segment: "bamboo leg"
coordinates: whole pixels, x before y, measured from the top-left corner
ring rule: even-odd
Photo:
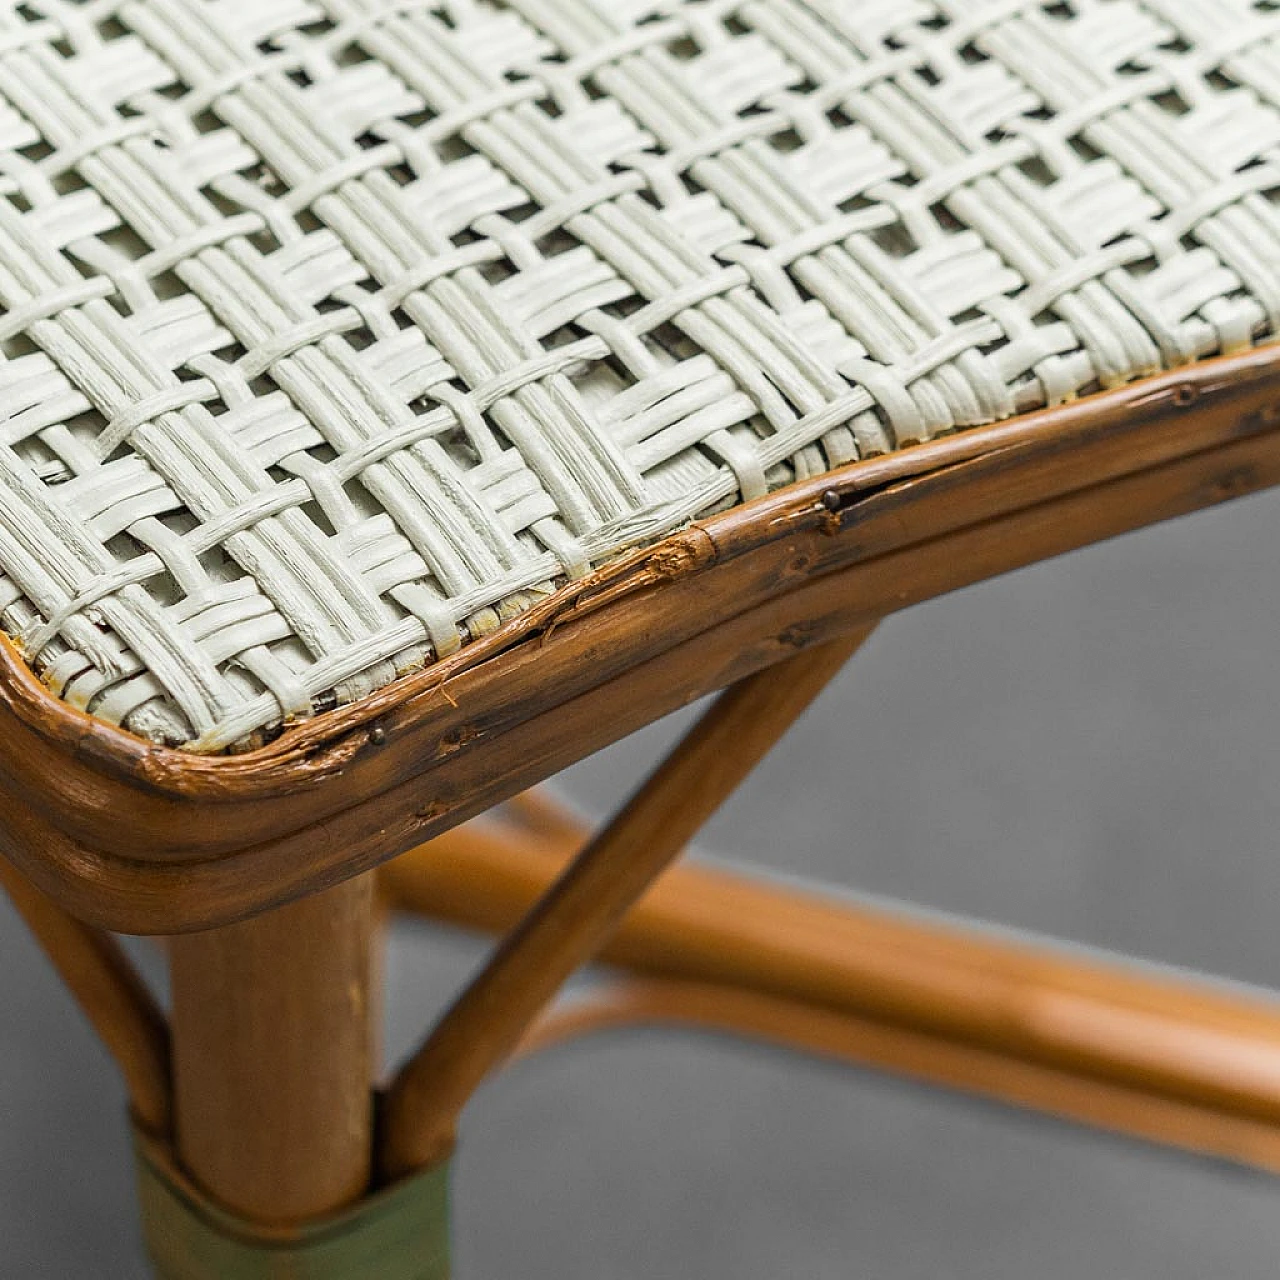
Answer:
[[[385,1099],[381,1155],[383,1174],[393,1178],[440,1160],[451,1148],[458,1115],[475,1088],[516,1046],[526,1029],[572,971],[591,957],[646,886],[660,873],[871,633],[868,628],[803,652],[775,668],[746,679],[725,692],[603,832],[593,840],[543,900],[507,940],[394,1081]]]
[[[199,1187],[243,1218],[267,1224],[289,1224],[326,1214],[358,1200],[369,1186],[372,1149],[371,942],[375,918],[372,877],[364,876],[249,920],[206,932],[175,937],[171,942],[177,1156]]]
[[[103,931],[78,921],[40,891],[0,856],[0,884],[40,944],[121,1070],[137,1122],[153,1134],[165,1134],[170,1123],[169,1036],[163,1013],[115,939]]]

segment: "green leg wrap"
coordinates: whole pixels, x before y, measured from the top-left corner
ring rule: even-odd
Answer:
[[[144,1239],[160,1280],[449,1280],[448,1203],[448,1164],[443,1164],[406,1179],[337,1214],[289,1228],[270,1228],[246,1221],[209,1201],[175,1169],[165,1150],[144,1135],[135,1132],[135,1151]]]

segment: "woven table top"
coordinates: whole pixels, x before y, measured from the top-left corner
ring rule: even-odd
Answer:
[[[258,744],[286,722],[359,697],[485,633],[567,580],[696,518],[842,464],[1250,345],[1280,332],[1280,14],[1262,0],[807,0],[520,0],[496,6],[474,0],[28,0],[0,5],[0,621],[48,685],[70,703],[157,741],[213,752]]]

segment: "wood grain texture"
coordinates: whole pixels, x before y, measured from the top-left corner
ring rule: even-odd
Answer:
[[[1051,555],[1280,482],[1280,360],[1269,349],[1207,363],[1069,406],[866,461],[706,520],[583,580],[453,657],[349,707],[295,726],[272,745],[243,757],[205,758],[152,746],[70,710],[39,685],[11,650],[0,652],[0,850],[79,916],[127,931],[173,932],[229,922],[358,873],[464,820],[675,707],[873,617]]]
[[[572,862],[535,907],[501,943],[493,957],[398,1074],[385,1095],[381,1156],[382,1174],[393,1179],[441,1160],[451,1148],[458,1116],[475,1089],[512,1052],[531,1023],[573,971],[592,958],[634,902],[822,690],[874,628],[869,626],[795,656],[779,667],[745,679],[724,692],[620,811]]]
[[[375,912],[371,877],[362,877],[245,922],[175,938],[171,943],[176,1147],[184,1168],[207,1194],[238,1214],[263,1223],[292,1223],[327,1214],[357,1200],[369,1186],[372,1145],[372,1086],[370,956]]]

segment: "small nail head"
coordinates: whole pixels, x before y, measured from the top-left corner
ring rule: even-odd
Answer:
[[[1174,404],[1183,407],[1191,405],[1198,397],[1198,390],[1193,384],[1185,383],[1176,387],[1173,393]]]
[[[383,726],[379,724],[374,724],[369,730],[368,735],[368,739],[371,744],[375,746],[382,746],[386,741],[386,732]]]
[[[833,489],[829,489],[823,493],[821,501],[823,506],[829,511],[834,512],[838,511],[841,506],[841,498],[839,493]]]

